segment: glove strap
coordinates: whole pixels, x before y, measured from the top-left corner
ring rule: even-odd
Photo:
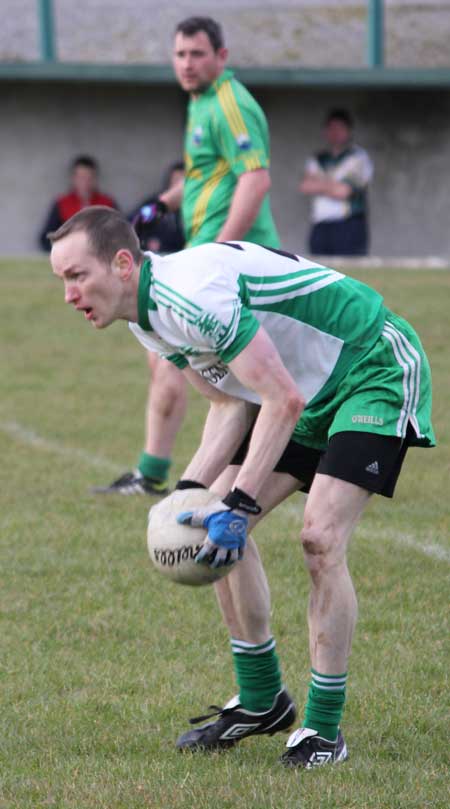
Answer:
[[[261,508],[254,499],[238,488],[235,488],[228,493],[223,499],[222,501],[226,506],[232,510],[240,510],[250,514],[259,515],[262,510]]]
[[[195,489],[206,489],[207,487],[200,483],[195,481],[184,479],[180,479],[177,483],[175,487],[176,490]]]

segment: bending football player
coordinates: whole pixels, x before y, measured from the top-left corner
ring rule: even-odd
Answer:
[[[290,737],[282,760],[285,765],[309,768],[345,760],[348,754],[340,726],[344,704],[348,662],[357,609],[356,598],[346,559],[346,548],[372,493],[391,498],[408,447],[430,447],[435,444],[431,421],[431,384],[429,366],[418,336],[407,322],[388,310],[377,291],[336,271],[295,256],[243,242],[206,244],[166,257],[141,253],[135,233],[116,211],[92,207],[76,215],[51,236],[53,272],[64,281],[66,302],[82,312],[97,329],[124,318],[142,345],[175,364],[211,403],[201,443],[177,487],[210,487],[219,494],[216,502],[205,510],[184,510],[181,521],[208,527],[208,537],[198,557],[201,564],[224,565],[240,556],[229,575],[214,585],[230,638],[240,694],[198,728],[182,734],[177,743],[181,749],[205,750],[229,747],[248,735],[271,734],[290,726],[296,717],[294,703],[283,683],[270,625],[270,597],[266,577],[254,541],[245,542],[248,530],[297,489],[308,493],[300,536],[311,585],[308,614],[311,681],[301,725]]]

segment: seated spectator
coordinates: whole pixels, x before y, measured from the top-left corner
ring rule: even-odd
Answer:
[[[103,205],[113,208],[119,208],[113,198],[100,192],[98,188],[98,165],[95,159],[86,155],[82,155],[75,158],[71,164],[70,189],[68,193],[57,198],[51,207],[39,238],[40,244],[43,250],[49,251],[51,246],[47,238],[46,233],[54,231],[73,215],[85,207],[93,205]]]
[[[141,246],[143,250],[149,250],[159,253],[167,253],[176,252],[184,248],[185,240],[180,211],[168,211],[161,215],[157,215],[148,227],[148,234],[143,238],[136,228],[141,240]],[[130,214],[128,218],[130,222],[135,223],[139,218],[143,208],[154,206],[161,193],[179,184],[184,179],[184,162],[178,161],[169,165],[165,171],[162,178],[161,189],[141,202]]]
[[[368,245],[367,192],[368,185],[373,175],[373,164],[366,151],[352,142],[353,124],[350,114],[345,109],[335,109],[330,112],[325,121],[324,135],[327,146],[324,150],[317,153],[307,161],[304,176],[299,186],[300,192],[312,197],[312,225],[309,242],[309,252],[314,255],[354,256],[367,254]]]

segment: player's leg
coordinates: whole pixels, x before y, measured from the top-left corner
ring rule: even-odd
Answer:
[[[306,503],[301,538],[305,560],[311,579],[311,587],[308,611],[310,654],[313,668],[327,675],[333,675],[346,669],[357,612],[356,596],[347,564],[346,552],[349,540],[370,496],[369,492],[351,483],[317,473]]]
[[[236,637],[252,643],[259,644],[267,640],[270,635],[270,595],[268,583],[259,553],[255,541],[250,537],[246,546],[244,557],[239,564],[235,566],[228,576],[216,582],[214,586],[223,617],[232,637]],[[272,473],[257,499],[262,509],[261,514],[250,518],[249,523],[250,530],[277,505],[298,489],[299,481],[287,474]],[[232,465],[228,467],[212,487],[222,497],[231,489],[240,467]]]
[[[184,418],[187,404],[187,384],[185,378],[179,369],[170,362],[161,358],[155,352],[148,352],[148,361],[152,376],[149,390],[146,413],[145,447],[140,460],[138,468],[146,478],[166,486],[171,460],[171,456],[176,437]]]
[[[292,734],[288,742],[288,749],[281,760],[288,766],[301,766],[309,768],[324,763],[342,761],[347,758],[347,749],[339,728],[344,705],[348,661],[357,614],[357,600],[347,564],[346,553],[349,540],[370,496],[368,491],[354,484],[322,474],[316,474],[306,504],[301,538],[305,560],[310,575],[311,583],[308,611],[309,639],[312,675],[302,728]]]
[[[168,475],[171,464],[172,451],[176,437],[185,415],[187,400],[186,381],[182,373],[171,363],[161,358],[155,352],[148,352],[147,355],[151,376],[149,387],[145,421],[145,448],[141,454],[135,470],[124,474],[107,486],[94,488],[93,492],[100,493],[163,495],[168,491]]]
[[[309,622],[312,675],[303,727],[290,737],[284,760],[287,765],[307,767],[342,759],[346,756],[345,744],[338,728],[344,703],[348,658],[356,616],[356,600],[346,561],[346,550],[350,537],[371,491],[391,498],[409,445],[419,443],[429,447],[435,443],[430,421],[431,401],[431,383],[428,363],[415,331],[403,320],[388,312],[382,335],[361,362],[353,367],[345,396],[336,410],[328,432],[331,436],[327,450],[319,462],[316,476],[307,501],[302,539],[306,562],[311,576],[311,593],[308,618]]]
[[[229,632],[239,695],[225,705],[216,721],[184,734],[178,739],[177,746],[182,749],[214,749],[228,747],[248,735],[276,732],[288,728],[295,719],[295,707],[282,682],[275,641],[270,630],[270,591],[260,556],[255,542],[249,537],[243,558],[231,571],[228,576],[215,583],[215,591],[224,620]],[[299,488],[299,481],[288,474],[272,473],[258,499],[263,512],[250,520],[250,529],[271,510]],[[232,486],[239,468],[231,465],[212,487],[219,495],[224,495]]]
[[[332,435],[326,452],[321,459],[307,500],[301,537],[305,559],[310,576],[311,586],[308,614],[312,675],[302,728],[294,733],[288,741],[288,750],[282,760],[289,766],[310,767],[344,760],[347,756],[346,746],[339,728],[345,700],[348,661],[357,612],[356,597],[347,564],[346,553],[350,538],[371,494],[377,493],[391,498],[409,443],[409,431],[404,439],[367,432],[342,431]]]

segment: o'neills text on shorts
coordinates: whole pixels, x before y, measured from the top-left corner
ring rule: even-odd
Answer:
[[[377,426],[382,426],[384,423],[384,419],[376,416],[368,415],[352,415],[352,423],[371,424]]]

